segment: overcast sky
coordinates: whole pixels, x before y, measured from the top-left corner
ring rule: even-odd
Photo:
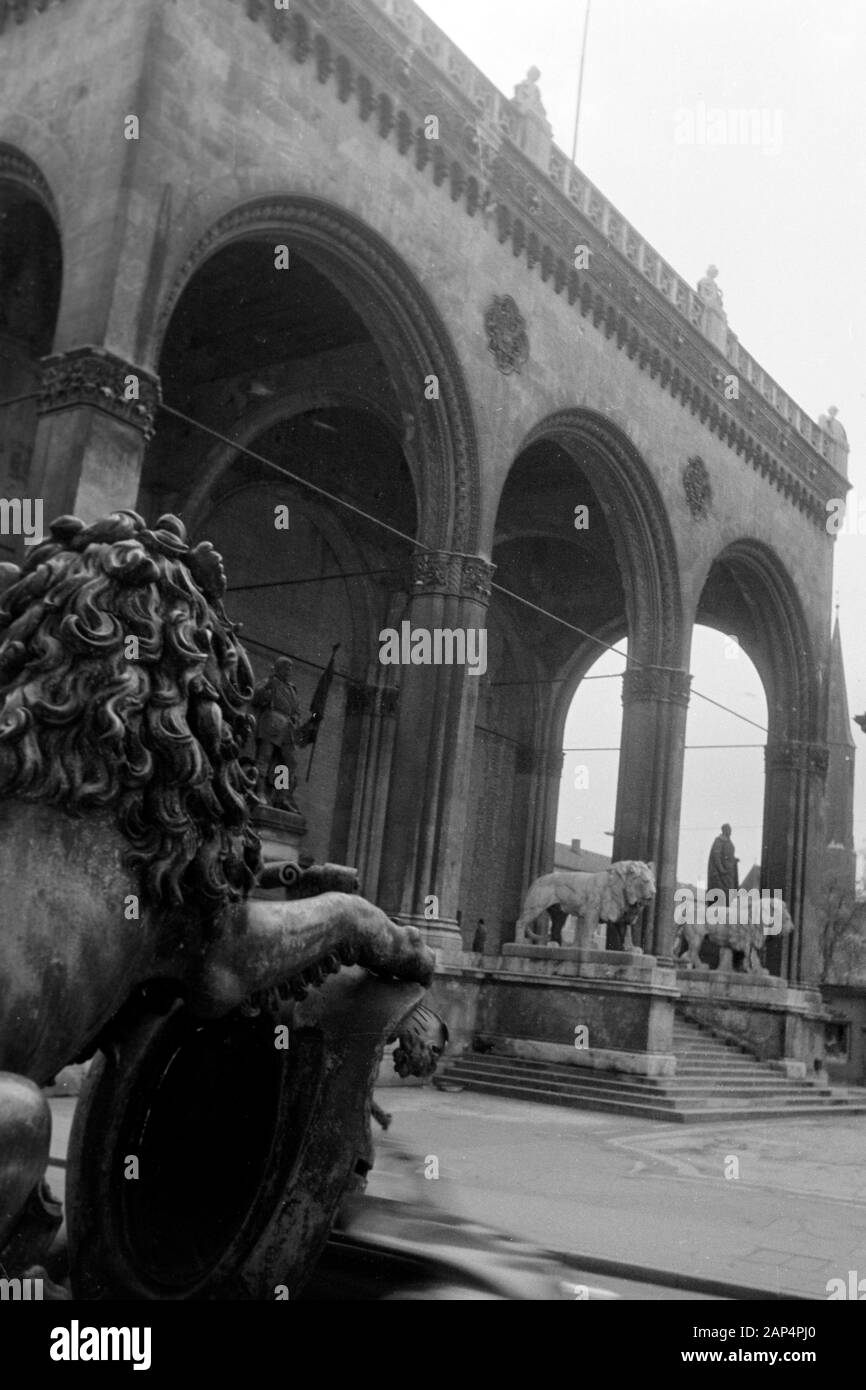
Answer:
[[[836,543],[836,581],[852,715],[866,710],[866,460],[866,298],[862,263],[866,245],[866,4],[859,0],[592,0],[577,163],[680,274],[694,284],[711,261],[717,265],[729,322],[745,348],[813,418],[835,403],[851,444],[849,518],[862,505],[861,534],[844,533]],[[423,8],[509,97],[531,63],[541,68],[540,88],[557,143],[570,154],[585,0],[426,0]],[[764,759],[759,749],[688,752],[679,876],[691,882],[704,873],[709,845],[723,819],[732,823],[742,873],[759,857]],[[573,754],[567,755],[557,837],[609,852],[615,800],[616,753]],[[765,725],[766,703],[755,671],[743,653],[732,657],[721,634],[697,632],[692,661],[693,685]],[[686,144],[676,138],[678,114],[704,108],[757,109],[765,113],[765,139],[757,145]],[[566,746],[607,746],[619,743],[619,681],[584,683],[566,733]],[[687,737],[689,743],[764,743],[761,732],[692,699]],[[855,843],[866,842],[866,738],[855,728],[859,761],[855,805]],[[579,764],[588,767],[588,787],[574,787]],[[609,659],[592,674],[618,665]]]

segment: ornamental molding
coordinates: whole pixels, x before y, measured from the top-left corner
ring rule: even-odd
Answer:
[[[42,374],[38,409],[41,414],[82,406],[95,408],[137,429],[149,440],[154,435],[156,414],[161,402],[160,385],[157,377],[101,348],[80,347],[61,354],[56,354],[42,359]],[[127,399],[130,376],[137,379],[138,398]]]
[[[701,457],[695,456],[689,459],[683,470],[682,479],[686,498],[692,517],[699,520],[707,519],[712,501],[712,489],[708,471]]]
[[[238,0],[252,21],[263,19],[272,39],[300,65],[313,58],[316,79],[324,85],[334,79],[337,99],[346,104],[355,97],[357,117],[398,148],[422,174],[429,165],[432,178],[471,217],[480,215],[488,232],[509,245],[514,256],[593,323],[662,388],[740,456],[818,528],[825,531],[826,500],[847,486],[823,455],[826,443],[816,423],[790,401],[729,334],[734,366],[701,332],[702,301],[555,147],[548,172],[533,163],[515,146],[515,108],[415,6],[405,0],[389,0],[386,5],[340,0],[298,0],[290,12],[276,12],[260,0]],[[440,118],[440,140],[425,140],[422,120],[433,110]],[[578,271],[572,266],[576,243],[589,247],[591,269]],[[739,398],[729,401],[721,394],[728,373],[738,374]],[[784,453],[785,467],[774,454]]]
[[[513,297],[508,295],[494,297],[484,316],[484,323],[488,348],[492,354],[498,370],[504,374],[518,373],[529,357],[529,343],[525,321]]]

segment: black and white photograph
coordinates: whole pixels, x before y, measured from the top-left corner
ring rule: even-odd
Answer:
[[[590,1303],[563,1318],[623,1370],[728,1363],[830,1369],[856,1324],[815,1304],[866,1300],[866,241],[866,8],[857,0],[98,0],[0,0],[0,1335],[26,1376],[91,1378],[93,1362],[167,1382],[174,1369],[218,1375],[219,1350],[249,1357],[254,1302],[265,1368],[312,1318],[291,1304],[497,1301]],[[197,1327],[213,1366],[189,1350]]]

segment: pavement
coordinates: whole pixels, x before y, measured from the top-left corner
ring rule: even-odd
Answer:
[[[705,1125],[670,1125],[463,1092],[387,1088],[378,1091],[378,1102],[393,1115],[388,1137],[418,1155],[418,1172],[438,1170],[436,1199],[454,1212],[570,1254],[607,1258],[826,1300],[828,1280],[856,1270],[866,1278],[866,1116],[837,1116]],[[375,1168],[369,1190],[378,1191]]]
[[[825,1300],[829,1278],[866,1277],[866,1117],[824,1115],[796,1120],[677,1126],[461,1092],[388,1086],[377,1090],[377,1100],[393,1117],[387,1141],[414,1156],[415,1176],[439,1207],[551,1248],[578,1255],[606,1258]],[[64,1096],[51,1101],[54,1122],[49,1179],[55,1194],[62,1197],[65,1153],[75,1100]],[[394,1196],[387,1163],[371,1173],[370,1192]]]

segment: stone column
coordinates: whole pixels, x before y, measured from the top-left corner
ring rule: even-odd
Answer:
[[[358,867],[362,892],[373,892],[377,883],[382,855],[384,824],[391,767],[399,692],[394,688],[371,682],[350,686],[347,699],[345,744],[356,743],[352,782],[353,788],[348,820],[346,862]]]
[[[462,949],[457,914],[479,677],[470,675],[466,665],[408,665],[402,667],[391,781],[383,839],[378,901],[388,913],[423,928],[431,944],[451,953]],[[411,595],[406,614],[412,629],[479,629],[485,631],[493,566],[481,558],[456,556],[445,552],[422,552],[413,557]],[[438,899],[438,917],[425,916],[425,899]]]
[[[31,475],[34,496],[43,499],[46,524],[57,515],[71,512],[89,523],[110,510],[135,506],[145,448],[154,431],[154,421],[160,398],[158,378],[98,347],[81,347],[43,359],[42,385]]]
[[[685,670],[658,666],[629,667],[624,675],[622,697],[624,709],[612,860],[635,859],[655,863],[657,891],[651,922],[645,921],[643,947],[666,963],[671,959],[674,933],[673,920],[686,721],[691,677]]]
[[[790,912],[799,928],[793,937],[771,937],[767,940],[766,965],[769,972],[795,983],[815,984],[820,981],[822,967],[820,934],[824,839],[824,786],[830,753],[825,745],[775,739],[768,742],[765,752],[766,783],[761,873],[761,886],[772,892],[780,889]]]

